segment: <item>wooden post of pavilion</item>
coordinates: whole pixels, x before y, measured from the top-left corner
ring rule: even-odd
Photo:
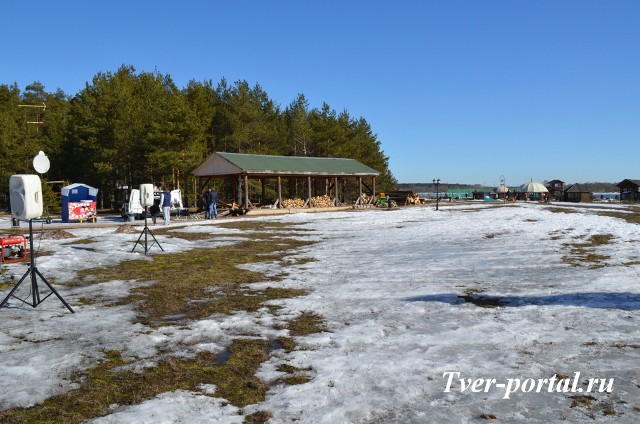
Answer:
[[[358,199],[357,199],[355,204],[358,205],[362,204],[363,202],[362,183],[362,177],[358,177]]]
[[[373,190],[372,196],[370,200],[370,203],[375,203],[377,197],[376,194],[376,178],[374,175],[372,178],[372,192]]]
[[[277,198],[275,206],[278,208],[282,208],[283,207],[282,202],[282,195],[281,180],[281,176],[278,176],[277,179]]]
[[[245,209],[249,209],[250,205],[249,200],[249,190],[248,179],[248,175],[244,174],[244,207]]]
[[[306,203],[305,201],[305,206],[310,207],[308,208],[314,207],[312,197],[312,191],[311,178],[309,175],[307,178],[307,191],[308,197]]]
[[[242,179],[241,175],[238,175],[237,179],[238,180],[234,179],[234,183],[237,195],[237,203],[238,205],[242,205],[242,196],[243,198],[242,189]]]

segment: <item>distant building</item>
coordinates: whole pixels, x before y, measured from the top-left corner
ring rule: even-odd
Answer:
[[[552,180],[546,183],[546,188],[548,189],[550,198],[553,200],[560,201],[564,199],[565,193],[564,186],[564,182],[560,180]]]
[[[564,200],[570,202],[592,202],[592,193],[589,191],[581,187],[580,184],[573,184],[564,191]]]
[[[636,202],[640,201],[640,180],[634,179],[625,179],[616,185],[620,190],[620,200],[623,201]]]
[[[447,191],[447,195],[449,198],[456,199],[473,199],[473,193],[474,189],[468,188],[449,188]]]

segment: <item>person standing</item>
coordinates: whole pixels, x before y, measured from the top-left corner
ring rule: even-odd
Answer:
[[[206,218],[212,219],[217,217],[217,209],[218,193],[210,187],[205,197],[206,199],[207,207]]]
[[[162,193],[161,196],[161,203],[164,222],[165,225],[169,225],[170,219],[171,195],[169,191],[165,189]]]
[[[162,199],[154,199],[154,204],[149,208],[149,212],[151,215],[153,225],[156,225],[156,221],[158,216],[160,216],[161,212],[161,206],[160,208],[161,200]],[[162,198],[162,193],[161,196]]]
[[[214,190],[212,190],[212,202],[211,211],[213,215],[214,219],[217,219],[217,211],[218,193]]]

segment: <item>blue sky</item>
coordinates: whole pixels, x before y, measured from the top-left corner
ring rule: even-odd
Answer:
[[[3,51],[0,69],[0,84],[17,83],[20,88],[39,80],[49,92],[59,88],[73,96],[99,72],[115,71],[122,65],[131,65],[138,71],[157,71],[171,76],[180,89],[190,81],[247,80],[251,85],[258,83],[284,109],[300,92],[318,109],[325,102],[337,111],[347,110],[352,117],[364,117],[377,135],[398,182],[427,182],[439,177],[443,182],[499,184],[501,174],[509,185],[555,179],[571,182],[614,181],[640,177],[640,1],[517,0],[367,1],[130,1],[114,0],[109,2],[29,0],[2,4],[3,24],[0,29]]]

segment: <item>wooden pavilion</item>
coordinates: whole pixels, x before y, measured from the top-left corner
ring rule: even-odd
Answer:
[[[276,198],[272,207],[283,208],[283,201],[282,180],[287,179],[290,183],[300,179],[306,179],[306,200],[304,207],[315,207],[313,197],[312,182],[324,181],[325,194],[329,195],[333,206],[341,206],[339,181],[349,179],[357,179],[358,197],[354,205],[363,205],[375,201],[375,179],[380,173],[354,159],[262,155],[219,152],[215,152],[191,172],[198,179],[199,192],[203,192],[205,188],[213,178],[220,178],[226,180],[230,180],[233,192],[237,193],[237,202],[243,210],[247,210],[255,207],[250,200],[249,191],[249,179],[260,179],[262,190],[262,199],[265,199],[265,189],[267,180],[275,180],[276,186]],[[369,196],[363,191],[363,187],[370,192]],[[371,186],[367,185],[366,179],[371,180]]]

